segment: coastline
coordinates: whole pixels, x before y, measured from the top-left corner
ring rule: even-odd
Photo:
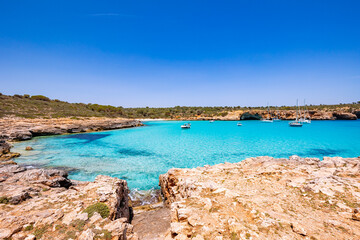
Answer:
[[[144,121],[203,121],[211,120],[228,121],[256,120],[271,118],[275,115],[282,120],[287,120],[291,121],[296,119],[296,110],[284,110],[272,111],[272,115],[266,110],[254,110],[240,110],[230,111],[223,115],[215,116],[194,115],[193,117],[184,117],[180,116],[173,118],[153,118],[155,119],[143,118],[145,119],[138,118],[135,120]],[[331,110],[326,109],[324,110],[310,110],[308,114],[311,120],[355,120],[360,119],[360,109],[339,108],[341,109]]]
[[[140,121],[121,118],[102,118],[92,117],[90,118],[76,118],[40,119],[7,118],[0,119],[0,164],[17,164],[10,159],[20,156],[19,153],[15,153],[11,152],[11,142],[30,140],[34,137],[39,136],[61,135],[64,134],[78,133],[93,132],[136,127],[144,125]]]
[[[36,235],[43,230],[43,235],[50,238],[58,235],[71,234],[78,239],[85,239],[108,233],[116,239],[141,239],[145,236],[154,236],[146,239],[192,239],[203,240],[211,236],[222,236],[224,240],[235,237],[265,239],[312,237],[318,239],[325,235],[329,239],[359,237],[360,212],[360,158],[327,157],[323,160],[293,156],[288,159],[277,159],[265,156],[246,159],[237,163],[226,163],[189,169],[172,169],[159,177],[160,192],[146,196],[151,204],[141,205],[140,201],[132,201],[130,191],[125,180],[99,175],[94,182],[84,182],[68,179],[66,172],[58,169],[50,169],[38,168],[28,169],[18,165],[10,160],[2,161],[0,165],[0,194],[3,208],[0,213],[0,236],[22,239]],[[72,120],[66,119],[70,123],[65,127],[49,124],[15,127],[7,133],[8,139],[26,140],[29,135],[24,129],[34,136],[43,136],[118,129],[143,125],[138,120],[112,119],[76,124]],[[108,206],[111,217],[103,218],[97,214],[93,216],[83,214],[86,208],[96,203],[104,203]],[[320,223],[302,221],[301,216],[305,213],[313,219],[319,219]],[[5,140],[0,147],[9,151],[11,146]],[[117,211],[119,205],[123,206],[121,213],[110,213]],[[10,222],[4,216],[12,216]],[[155,227],[149,222],[158,222]],[[2,150],[2,157],[8,155]],[[296,206],[291,202],[302,203]],[[144,196],[141,192],[138,199]],[[37,118],[36,125],[40,122]]]
[[[0,237],[18,239],[29,237],[33,239],[50,239],[56,236],[73,236],[73,239],[91,239],[106,233],[114,239],[186,239],[190,238],[201,240],[219,236],[223,239],[245,238],[268,239],[277,239],[281,238],[300,239],[305,237],[313,239],[323,239],[356,238],[360,236],[360,158],[327,157],[322,161],[315,158],[301,158],[293,155],[288,159],[280,159],[264,156],[244,160],[237,163],[226,163],[189,169],[172,169],[158,178],[164,202],[134,208],[129,198],[129,190],[125,180],[99,175],[94,182],[85,182],[69,180],[65,171],[50,169],[26,169],[17,165],[0,165],[0,193],[2,197],[0,215]],[[103,218],[100,213],[89,214],[87,209],[95,204],[103,206],[99,203],[104,203],[109,208]]]

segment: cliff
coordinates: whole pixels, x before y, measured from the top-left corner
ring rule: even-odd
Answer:
[[[269,157],[250,158],[238,163],[228,163],[191,169],[171,169],[165,174],[160,176],[160,186],[166,202],[171,210],[171,232],[167,235],[166,239],[280,239],[360,239],[360,158],[326,158],[322,161],[312,158],[302,158],[293,156],[288,159],[276,159]]]

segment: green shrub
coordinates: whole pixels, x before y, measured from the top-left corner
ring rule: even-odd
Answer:
[[[79,231],[83,231],[84,229],[85,224],[86,226],[86,221],[78,219],[73,221],[72,221],[70,225],[74,227],[75,229]]]
[[[33,230],[33,224],[29,224],[31,225],[27,225],[24,230],[26,231],[30,231]]]
[[[30,98],[30,95],[28,94],[24,94],[23,97],[26,98]]]
[[[95,240],[100,239],[111,240],[112,238],[112,237],[111,233],[107,230],[100,230],[102,231],[97,230],[97,232],[95,229],[95,232],[96,234],[94,238]]]
[[[34,234],[36,238],[36,239],[40,239],[47,230],[48,226],[48,225],[43,226],[45,227],[35,229]]]
[[[35,95],[31,96],[31,99],[36,100],[49,101],[51,100],[47,97],[42,95]]]
[[[91,205],[84,210],[84,212],[88,213],[88,217],[91,218],[95,212],[98,212],[101,216],[103,218],[107,218],[109,216],[110,212],[108,206],[106,204],[102,203],[98,202],[100,203],[98,203]]]

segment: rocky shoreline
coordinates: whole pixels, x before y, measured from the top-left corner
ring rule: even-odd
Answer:
[[[89,132],[109,130],[128,128],[135,127],[144,125],[139,121],[120,118],[94,118],[79,118],[75,119],[71,118],[45,119],[34,119],[12,118],[4,118],[0,119],[0,164],[15,164],[11,159],[19,156],[21,154],[10,152],[11,146],[10,141],[22,141],[30,139],[37,136],[45,136],[65,134],[85,132]]]
[[[252,239],[360,239],[360,158],[325,157],[323,161],[315,158],[301,158],[297,156],[293,156],[288,159],[276,159],[269,157],[262,157],[250,158],[238,163],[228,163],[189,169],[171,169],[165,174],[160,176],[160,185],[165,201],[171,210],[171,230],[165,238],[168,239]]]
[[[199,240],[216,239],[360,239],[360,158],[350,158],[330,157],[323,160],[293,156],[288,159],[276,159],[269,157],[250,158],[237,163],[227,163],[190,169],[172,169],[158,178],[164,202],[145,206],[132,207],[129,192],[126,181],[106,176],[97,176],[94,182],[81,182],[68,179],[66,171],[56,169],[31,169],[16,165],[11,159],[17,154],[10,152],[11,144],[7,141],[26,140],[35,136],[106,130],[142,126],[139,121],[120,119],[90,119],[40,119],[30,120],[20,119],[0,120],[1,139],[0,144],[0,228],[0,239],[30,240],[39,239],[78,239],[82,240],[103,239],[169,239],[195,239]]]
[[[234,111],[227,112],[227,114],[223,116],[209,117],[205,117],[200,115],[195,117],[191,118],[191,120],[231,120],[235,121],[242,120],[259,120],[265,118],[273,118],[276,113],[280,119],[285,120],[296,120],[296,110],[286,110],[272,111],[272,115],[269,114],[267,110],[238,110]],[[312,121],[313,120],[355,120],[360,119],[360,109],[355,110],[347,109],[328,110],[310,110],[308,113]]]
[[[98,176],[94,182],[81,182],[68,179],[65,171],[53,169],[29,169],[16,165],[0,165],[0,239],[114,239],[256,239],[359,239],[360,232],[360,158],[327,157],[322,161],[315,158],[303,158],[293,156],[288,159],[276,159],[269,157],[250,158],[237,163],[227,163],[190,169],[172,169],[158,178],[165,205],[161,203],[132,208],[126,181],[106,176]]]

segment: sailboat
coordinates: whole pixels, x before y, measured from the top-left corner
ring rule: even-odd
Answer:
[[[308,124],[312,123],[311,122],[311,120],[309,112],[307,107],[305,103],[305,98],[304,100],[304,114],[303,121],[301,122]]]
[[[298,120],[298,109],[301,115],[300,109],[298,104],[298,100],[297,99],[297,103],[296,116],[296,120],[289,123],[289,126],[292,127],[302,127],[303,123],[302,122]]]
[[[271,113],[270,112],[269,105],[267,105],[268,111],[269,116],[270,114],[270,118],[260,120],[262,121],[260,122],[268,123],[272,123],[273,121],[271,118]]]
[[[277,110],[275,118],[273,118],[273,121],[281,121],[281,119],[279,117],[280,113],[279,115],[279,111],[277,107],[276,108]]]

